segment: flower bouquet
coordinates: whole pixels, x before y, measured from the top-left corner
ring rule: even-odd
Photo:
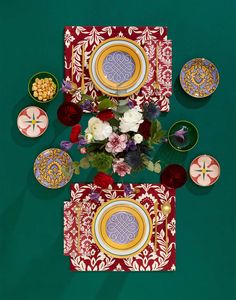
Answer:
[[[61,148],[67,152],[73,145],[77,146],[80,152],[84,157],[79,161],[74,161],[72,167],[75,173],[79,174],[81,168],[87,168],[91,167],[96,168],[98,172],[94,179],[94,183],[100,186],[105,187],[114,182],[112,176],[113,174],[117,174],[121,177],[134,172],[138,172],[144,169],[159,173],[161,169],[160,161],[153,162],[151,158],[151,151],[154,145],[162,142],[165,133],[162,129],[161,124],[158,118],[160,111],[156,104],[150,102],[142,107],[134,107],[131,102],[124,100],[119,101],[118,105],[105,95],[95,100],[99,102],[96,114],[89,119],[88,125],[83,134],[79,123],[71,129],[70,141],[61,141]],[[85,96],[83,102],[77,105],[84,105],[84,102],[89,101]],[[66,172],[70,170],[63,170]]]

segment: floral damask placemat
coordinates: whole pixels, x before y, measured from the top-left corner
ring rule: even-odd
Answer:
[[[172,94],[172,41],[167,40],[167,27],[157,27],[113,26],[99,27],[101,26],[66,26],[64,30],[64,74],[65,80],[72,80],[81,86],[82,62],[82,45],[85,49],[85,93],[95,98],[101,95],[101,93],[93,84],[90,78],[88,67],[90,55],[98,44],[107,39],[117,37],[125,37],[133,40],[143,47],[148,57],[149,63],[149,72],[147,82],[139,91],[128,97],[129,100],[132,100],[135,105],[140,105],[151,100],[159,106],[161,111],[169,111],[170,107],[170,103],[169,99]],[[153,84],[156,79],[156,47],[158,44],[158,81],[160,85],[160,88],[158,92],[154,89]],[[67,101],[77,102],[79,101],[78,94],[73,95],[67,94],[65,96]],[[73,46],[74,68],[73,79],[71,74],[72,62],[72,48]]]
[[[113,184],[111,190],[104,190],[93,184],[76,184],[71,184],[71,197],[70,201],[64,202],[64,255],[69,256],[71,270],[76,271],[170,271],[175,270],[176,262],[176,235],[175,224],[176,226],[175,212],[176,202],[174,189],[170,189],[160,184],[133,184],[129,185],[129,190],[136,192],[129,192],[128,197],[135,200],[144,206],[147,210],[154,224],[155,213],[154,212],[154,203],[158,198],[158,205],[157,252],[154,251],[154,229],[151,239],[146,248],[136,255],[125,259],[111,257],[101,251],[93,240],[91,232],[91,223],[94,215],[97,210],[104,202],[121,197],[127,197],[126,185],[120,184]],[[171,211],[168,217],[167,235],[168,237],[168,247],[166,250],[166,218],[161,209],[161,205],[167,201],[171,206]],[[77,212],[78,203],[82,204],[82,210],[79,235],[78,233]],[[80,253],[78,253],[78,236],[80,245]],[[95,200],[95,195],[100,195]]]

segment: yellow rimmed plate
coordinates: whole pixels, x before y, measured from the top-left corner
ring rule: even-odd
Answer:
[[[94,50],[90,58],[89,69],[90,76],[95,86],[104,93],[111,96],[122,97],[128,96],[139,90],[145,83],[147,79],[149,65],[147,56],[143,48],[133,41],[126,38],[112,38],[106,40],[98,45]]]
[[[118,258],[127,258],[135,255],[142,251],[146,247],[150,240],[152,232],[152,222],[148,212],[140,203],[129,198],[118,198],[105,203],[97,211],[93,220],[92,227],[92,232],[94,240],[100,249],[103,252],[110,256]]]

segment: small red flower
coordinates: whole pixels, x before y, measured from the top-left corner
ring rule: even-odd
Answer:
[[[70,135],[70,140],[73,144],[74,143],[78,142],[78,138],[81,132],[81,126],[82,125],[78,124],[74,126],[73,125]]]
[[[107,110],[102,111],[97,114],[97,118],[98,118],[103,121],[107,121],[114,118],[114,114],[111,110],[107,109]]]
[[[151,134],[151,122],[146,119],[144,119],[144,122],[140,124],[138,132],[143,136],[146,141],[150,136]]]
[[[94,184],[95,184],[103,188],[107,188],[108,186],[113,184],[114,182],[113,178],[109,175],[106,174],[102,172],[99,172],[94,178]]]

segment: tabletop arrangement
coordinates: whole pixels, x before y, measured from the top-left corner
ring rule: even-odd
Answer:
[[[163,129],[159,117],[162,112],[167,113],[171,107],[170,98],[172,94],[172,41],[167,38],[167,27],[105,26],[66,26],[64,33],[64,78],[61,89],[56,77],[49,72],[40,72],[33,75],[28,82],[28,93],[35,102],[46,103],[54,100],[60,90],[65,95],[65,102],[58,106],[57,116],[61,123],[72,128],[68,140],[61,141],[59,148],[48,148],[37,155],[34,164],[34,175],[38,182],[46,188],[55,189],[61,188],[70,182],[73,175],[82,173],[83,169],[94,168],[98,172],[89,183],[75,183],[70,185],[70,201],[64,201],[64,255],[69,256],[71,271],[172,271],[176,269],[176,227],[176,189],[184,185],[189,178],[201,188],[213,185],[220,177],[220,163],[209,154],[203,154],[193,159],[188,173],[183,165],[170,164],[162,170],[162,161],[155,156],[159,144],[166,143],[176,151],[183,152],[189,151],[197,145],[199,137],[197,126],[188,120],[178,120],[167,130]],[[215,65],[206,58],[193,58],[184,65],[180,72],[180,85],[189,96],[201,101],[214,93],[219,83],[219,74]],[[45,133],[50,124],[46,111],[34,105],[21,109],[17,118],[17,126],[22,134],[30,138],[37,138]],[[145,182],[134,184],[123,184],[123,178],[128,174],[135,174],[146,169],[154,174],[160,173],[160,183],[152,184]],[[83,114],[92,114],[85,129],[81,127],[80,121]],[[73,160],[68,152],[72,147],[76,147],[80,154]],[[122,183],[114,182],[118,175]]]

